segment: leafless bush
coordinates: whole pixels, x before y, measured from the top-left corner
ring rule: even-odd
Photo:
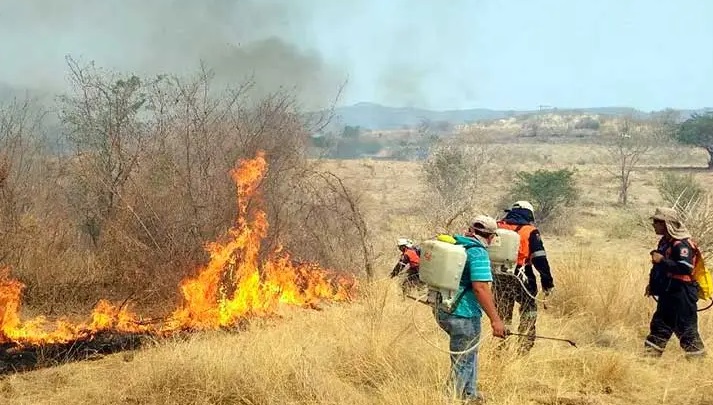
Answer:
[[[629,192],[632,181],[632,175],[640,161],[650,152],[654,145],[654,134],[650,126],[632,117],[626,117],[619,124],[615,126],[615,129],[604,134],[604,136],[608,151],[607,159],[610,164],[609,172],[616,178],[619,184],[619,191],[618,200],[620,204],[624,205],[628,204],[629,198]]]
[[[148,135],[140,116],[147,101],[141,79],[134,75],[121,75],[103,72],[92,64],[83,66],[73,59],[67,58],[73,93],[61,97],[61,119],[67,130],[67,137],[74,151],[73,177],[75,182],[73,200],[84,218],[83,225],[93,244],[97,247],[105,221],[112,219],[117,209],[127,181],[132,177],[147,143]]]
[[[701,195],[690,197],[682,193],[679,199],[674,202],[673,206],[679,213],[688,229],[697,243],[706,260],[710,260],[713,253],[713,206],[710,194],[705,193]]]
[[[481,132],[472,132],[456,137],[439,141],[432,149],[429,157],[423,165],[424,180],[428,188],[427,197],[429,203],[425,206],[429,208],[424,213],[433,223],[436,228],[445,231],[449,231],[459,217],[478,211],[478,206],[483,203],[483,195],[478,190],[482,179],[492,167],[497,152],[496,148],[485,134]]]
[[[303,226],[294,226],[290,228],[302,234],[292,236],[293,249],[315,260],[326,263],[333,268],[345,270],[363,269],[368,279],[372,279],[374,275],[374,251],[371,232],[362,210],[362,197],[355,188],[348,186],[339,176],[327,171],[312,171],[310,177],[302,185],[306,187],[302,193],[302,209],[297,211],[296,216],[301,222]]]
[[[230,171],[241,158],[253,158],[258,150],[265,151],[270,166],[260,189],[270,228],[262,247],[266,253],[281,245],[294,248],[293,258],[320,261],[340,269],[372,273],[372,254],[368,242],[366,224],[360,212],[358,196],[339,179],[316,170],[305,154],[311,126],[324,124],[319,116],[304,117],[291,93],[280,92],[258,98],[253,95],[250,80],[225,89],[214,89],[212,72],[204,66],[192,77],[169,75],[147,78],[116,73],[68,59],[71,93],[59,98],[60,115],[71,149],[70,156],[51,157],[46,151],[37,152],[44,172],[29,170],[27,129],[32,122],[20,104],[0,119],[0,170],[2,201],[0,261],[11,265],[27,285],[25,302],[69,305],[92,304],[97,298],[124,299],[129,296],[142,303],[161,302],[174,296],[179,279],[208,257],[202,246],[222,234],[235,222],[237,197]],[[305,222],[318,215],[324,225],[318,238],[304,238]],[[355,252],[346,246],[355,241],[364,245]],[[26,208],[36,202],[34,211]],[[28,193],[17,193],[24,186]]]
[[[32,215],[33,202],[41,200],[39,191],[44,184],[42,177],[44,167],[41,139],[41,122],[44,112],[30,99],[16,100],[4,106],[0,106],[0,261],[6,258],[17,259],[23,247],[18,245],[18,241],[14,234],[21,231],[23,220],[27,215]]]

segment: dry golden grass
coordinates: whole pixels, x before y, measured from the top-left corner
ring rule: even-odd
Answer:
[[[332,404],[424,404],[445,403],[441,391],[448,368],[448,356],[437,349],[447,348],[446,336],[437,328],[427,307],[400,298],[394,284],[381,280],[368,288],[358,302],[317,312],[288,312],[284,320],[256,323],[242,334],[210,333],[197,335],[186,342],[169,342],[133,353],[117,354],[96,362],[86,362],[5,378],[0,385],[0,398],[15,404]],[[685,362],[674,338],[662,360],[654,364],[639,356],[653,304],[642,296],[646,262],[634,257],[622,257],[615,252],[603,253],[582,249],[552,252],[559,290],[539,319],[538,334],[574,338],[579,348],[556,342],[538,341],[530,355],[521,358],[514,355],[492,356],[495,339],[489,336],[488,321],[484,321],[485,339],[480,356],[480,386],[496,404],[620,404],[669,403],[706,404],[713,400],[713,388],[708,372],[713,363],[710,358],[698,363]],[[713,335],[713,321],[705,312],[700,323],[704,339]],[[436,347],[431,346],[419,336],[415,327]],[[589,273],[603,282],[592,283]]]
[[[1,403],[24,404],[445,404],[442,390],[449,367],[448,355],[439,350],[447,348],[447,335],[438,329],[427,307],[400,298],[396,280],[380,279],[365,287],[355,303],[326,308],[322,311],[289,311],[282,320],[255,323],[243,334],[211,333],[195,335],[188,341],[167,342],[132,353],[117,354],[98,361],[78,363],[4,378],[0,383]],[[581,206],[567,218],[574,231],[566,235],[544,235],[555,277],[556,291],[544,310],[541,304],[538,334],[575,339],[579,348],[552,341],[540,341],[526,358],[508,354],[495,358],[487,319],[483,321],[484,339],[480,359],[480,387],[495,404],[713,404],[713,357],[697,362],[686,362],[674,337],[662,359],[654,363],[640,356],[654,303],[643,295],[648,270],[647,253],[657,239],[641,221],[660,200],[654,186],[655,170],[638,172],[632,192],[633,207],[625,210],[616,206],[616,191],[608,174],[596,163],[579,164],[579,180],[585,191]],[[407,163],[351,161],[330,163],[335,171],[361,183],[377,248],[379,273],[386,276],[397,255],[392,241],[401,235],[423,238],[431,232],[413,212],[419,208],[422,186],[417,183],[417,164]],[[553,167],[577,165],[576,160],[591,156],[582,150],[559,145],[551,148],[559,154]],[[701,313],[700,328],[705,343],[713,344],[713,310]],[[533,159],[526,146],[516,145],[510,156],[521,162]],[[503,185],[494,179],[485,192],[493,192]],[[704,183],[712,184],[709,174],[698,174]]]

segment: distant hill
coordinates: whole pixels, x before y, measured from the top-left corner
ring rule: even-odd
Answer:
[[[378,130],[390,130],[415,127],[425,120],[433,122],[447,122],[453,125],[465,124],[521,116],[547,114],[555,113],[560,115],[575,114],[605,115],[618,116],[629,114],[645,117],[649,113],[626,107],[600,107],[577,109],[508,110],[497,110],[481,108],[475,109],[451,110],[438,111],[407,107],[392,107],[369,102],[363,102],[348,106],[336,107],[332,125],[337,128],[341,128],[346,125],[353,126],[359,126],[365,129]],[[16,87],[0,81],[0,104],[10,102],[15,98],[22,99],[29,96],[49,105],[53,102],[53,94],[48,91]],[[680,110],[682,118],[687,118],[692,112],[703,111],[707,109],[697,110]]]
[[[424,120],[435,121],[446,121],[452,124],[461,124],[526,115],[558,113],[556,114],[589,114],[618,116],[629,114],[637,116],[647,116],[649,113],[626,107],[600,107],[577,109],[514,110],[472,109],[437,111],[405,107],[390,107],[372,103],[363,102],[350,106],[335,108],[335,119],[341,125],[359,126],[368,129],[380,129],[385,130],[416,126]],[[685,118],[695,111],[704,111],[700,110],[681,110],[681,115]]]

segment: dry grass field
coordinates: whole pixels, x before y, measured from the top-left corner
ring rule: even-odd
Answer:
[[[243,333],[199,333],[187,341],[162,342],[142,350],[113,355],[106,358],[4,377],[0,382],[0,401],[9,404],[443,404],[442,388],[449,366],[446,335],[438,329],[427,307],[401,298],[396,281],[385,278],[397,259],[395,238],[405,236],[420,240],[434,234],[420,214],[425,204],[418,163],[355,161],[327,161],[323,164],[363,192],[363,202],[375,249],[378,275],[373,283],[362,282],[359,297],[352,303],[325,307],[321,311],[289,310],[282,319],[254,322]],[[493,357],[494,338],[490,337],[488,320],[483,320],[484,342],[480,354],[480,385],[492,404],[598,405],[603,404],[713,404],[713,357],[694,363],[685,361],[676,339],[672,339],[663,358],[654,363],[640,356],[655,302],[643,296],[648,270],[648,252],[657,241],[645,218],[661,200],[655,184],[662,167],[705,166],[706,154],[695,150],[659,149],[635,172],[629,207],[617,206],[617,185],[602,163],[603,149],[587,145],[504,145],[498,152],[498,169],[482,185],[482,211],[495,215],[503,208],[495,205],[506,186],[503,175],[518,170],[543,168],[576,168],[582,200],[542,233],[554,273],[556,292],[540,310],[538,334],[576,340],[577,349],[555,341],[538,341],[530,355]],[[713,310],[700,313],[700,327],[704,341],[713,346]],[[709,189],[713,189],[713,173],[696,171],[696,178]]]

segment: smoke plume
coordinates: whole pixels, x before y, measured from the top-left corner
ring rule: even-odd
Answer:
[[[229,81],[237,84],[251,76],[256,82],[256,91],[264,93],[283,87],[294,89],[304,106],[325,105],[335,96],[346,75],[337,68],[324,62],[318,53],[310,49],[301,35],[309,29],[311,17],[308,8],[294,1],[222,0],[117,0],[101,1],[79,0],[26,0],[0,5],[0,36],[11,41],[5,44],[2,52],[10,56],[2,64],[11,64],[0,70],[0,81],[35,88],[64,88],[66,71],[65,54],[84,60],[94,60],[99,66],[144,74],[167,73],[185,74],[197,71],[201,60],[214,71],[219,82]]]

